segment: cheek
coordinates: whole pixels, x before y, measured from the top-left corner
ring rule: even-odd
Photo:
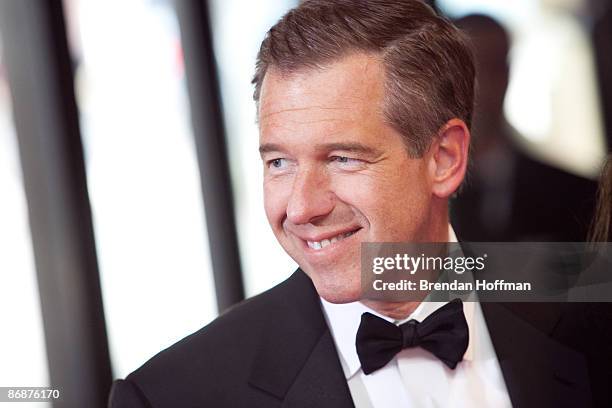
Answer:
[[[392,172],[378,172],[371,174],[345,176],[337,179],[334,185],[334,191],[341,200],[355,207],[365,214],[368,213],[376,213],[386,208],[391,208],[397,206],[402,206],[405,208],[411,204],[414,196],[420,195],[414,184],[407,181],[411,178],[400,171],[394,171]]]
[[[350,179],[346,177],[336,183],[334,189],[338,197],[343,201],[359,211],[368,221],[374,233],[384,232],[394,235],[411,231],[415,228],[415,224],[424,217],[431,196],[431,192],[428,186],[424,168],[420,166],[397,166],[393,171],[377,172],[376,174],[356,176]]]
[[[381,202],[382,206],[380,211],[384,211],[385,222],[398,238],[407,239],[412,238],[413,234],[421,228],[423,223],[428,219],[428,213],[431,202],[431,189],[428,185],[426,175],[419,169],[410,169],[403,174],[403,177],[397,177],[387,199]]]
[[[290,188],[285,185],[287,183],[280,183],[277,181],[273,181],[264,180],[264,207],[268,221],[274,230],[281,227],[281,224],[285,216],[290,192]]]
[[[347,204],[366,216],[371,209],[376,207],[379,187],[376,178],[357,174],[351,174],[334,177],[331,188],[340,202]]]

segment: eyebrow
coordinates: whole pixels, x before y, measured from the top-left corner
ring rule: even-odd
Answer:
[[[337,142],[335,143],[330,143],[319,145],[315,147],[317,150],[328,151],[345,151],[355,153],[359,153],[367,155],[376,156],[382,154],[382,151],[374,147],[354,142]]]
[[[272,143],[266,143],[262,145],[260,145],[259,150],[260,154],[262,155],[269,152],[279,152],[283,151],[282,147],[280,145]]]
[[[321,151],[344,151],[372,156],[378,156],[382,154],[382,151],[376,148],[359,143],[353,142],[335,142],[333,143],[328,143],[316,145],[314,150]],[[267,143],[259,146],[259,151],[262,155],[269,152],[283,152],[284,150],[281,145],[273,143]]]

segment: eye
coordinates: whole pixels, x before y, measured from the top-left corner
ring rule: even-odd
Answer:
[[[344,165],[353,166],[362,164],[362,160],[357,159],[348,157],[346,156],[331,156],[331,161]]]
[[[286,159],[281,158],[277,158],[268,161],[267,164],[269,168],[273,168],[280,169],[286,166]]]

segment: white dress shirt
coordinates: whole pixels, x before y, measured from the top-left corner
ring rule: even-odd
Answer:
[[[384,367],[368,375],[362,371],[356,349],[355,340],[362,313],[369,312],[393,323],[400,324],[411,319],[421,321],[447,302],[422,302],[410,316],[398,322],[371,309],[360,302],[341,304],[333,304],[321,299],[325,315],[337,348],[344,373],[356,408],[429,407],[511,407],[511,403],[479,302],[463,302],[464,311],[469,331],[469,343],[463,359],[454,370],[449,368],[435,356],[420,347],[404,349],[400,352]],[[456,241],[454,233],[451,228],[451,241]]]

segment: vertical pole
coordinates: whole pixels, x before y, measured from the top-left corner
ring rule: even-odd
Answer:
[[[176,0],[175,4],[180,27],[191,110],[191,118],[197,152],[210,246],[218,307],[221,312],[244,298],[244,293],[240,263],[231,185],[219,89],[214,58],[210,26],[209,11],[205,0]]]
[[[49,365],[51,386],[60,390],[61,400],[55,403],[55,407],[105,407],[112,378],[93,231],[77,112],[73,86],[73,79],[61,0],[1,0],[0,5],[0,28],[2,34],[3,48],[11,93],[31,229]]]

